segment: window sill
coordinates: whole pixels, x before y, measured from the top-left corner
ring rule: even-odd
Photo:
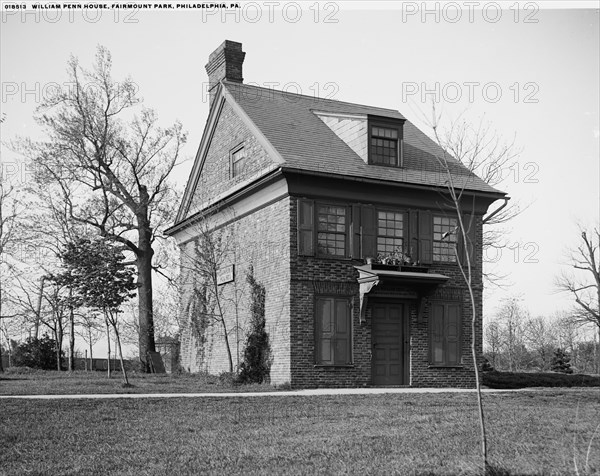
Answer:
[[[345,256],[325,255],[316,255],[311,257],[319,260],[336,261],[352,261],[353,258]]]
[[[326,369],[333,370],[338,369],[355,368],[354,364],[336,364],[332,365],[322,364],[315,364],[312,368],[319,369]]]
[[[428,368],[433,369],[463,369],[465,368],[464,365],[457,365],[459,364],[453,365],[434,365],[430,364],[429,366],[428,364]]]
[[[394,165],[390,164],[386,164],[373,162],[370,160],[369,159],[368,165],[379,167],[384,167],[396,169],[404,169],[404,166],[395,164]]]

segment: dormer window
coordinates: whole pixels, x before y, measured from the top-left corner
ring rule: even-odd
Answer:
[[[369,120],[369,164],[397,167],[401,167],[403,164],[402,155],[403,149],[402,123],[394,121],[383,121]]]

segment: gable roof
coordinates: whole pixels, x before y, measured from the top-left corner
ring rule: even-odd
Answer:
[[[214,104],[209,115],[194,163],[174,225],[167,232],[190,218],[189,209],[224,101],[227,101],[281,169],[344,177],[349,177],[420,186],[447,188],[447,174],[436,157],[442,157],[443,151],[440,146],[395,110],[289,93],[224,80],[219,84]],[[361,117],[374,116],[404,121],[404,162],[402,168],[369,165],[320,118],[324,114],[338,115],[342,117]],[[500,198],[506,194],[489,185],[455,159],[449,157],[448,161],[455,188],[487,194]],[[240,185],[217,198],[221,199],[239,189]],[[262,171],[261,176],[272,172],[272,167]],[[251,180],[261,179],[258,175]]]
[[[319,173],[356,177],[426,186],[447,187],[447,174],[436,158],[443,155],[441,147],[395,110],[374,107],[289,93],[245,84],[223,81],[223,90],[227,99],[235,102],[276,151],[283,161],[281,168]],[[353,115],[369,115],[404,120],[404,167],[397,168],[368,165],[319,118],[316,113],[327,113]],[[467,190],[494,194],[500,196],[505,194],[486,183],[455,159],[448,159],[455,187]]]

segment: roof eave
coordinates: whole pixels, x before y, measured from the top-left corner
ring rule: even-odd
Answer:
[[[407,182],[401,182],[393,180],[388,180],[346,175],[319,171],[315,171],[286,166],[282,166],[282,171],[306,175],[334,178],[339,179],[374,184],[379,184],[384,183],[393,186],[423,190],[434,190],[443,192],[447,191],[447,187],[423,184],[418,184]],[[464,188],[464,191],[472,195],[497,199],[501,199],[507,196],[506,192],[496,191],[496,192],[476,190],[467,188]]]

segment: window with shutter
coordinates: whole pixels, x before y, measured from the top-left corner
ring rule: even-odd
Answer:
[[[351,340],[351,323],[350,302],[348,298],[330,297],[321,296],[316,299],[315,321],[315,331],[316,365],[347,365],[352,363]]]
[[[461,330],[462,316],[460,304],[456,303],[446,303],[434,302],[430,308],[429,323],[429,340],[430,364],[436,366],[456,366],[461,365],[461,342],[462,334]]]
[[[306,199],[298,199],[297,218],[298,254],[306,256],[334,257],[347,258],[350,254],[349,249],[351,240],[349,238],[350,232],[350,207],[344,205],[320,203],[316,203],[312,200]],[[353,236],[360,236],[360,231],[353,230]]]

